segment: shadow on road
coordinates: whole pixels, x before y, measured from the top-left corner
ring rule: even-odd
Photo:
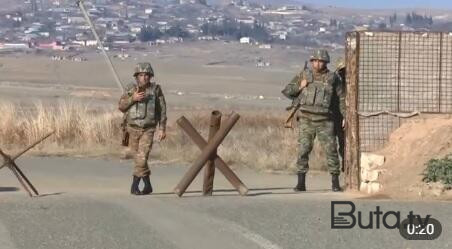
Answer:
[[[282,187],[278,187],[276,188],[252,188],[248,190],[251,191],[261,191],[278,190],[292,190],[292,188]],[[212,192],[216,193],[227,192],[237,192],[237,190],[235,189],[217,189]],[[154,193],[151,195],[169,195],[176,194],[173,192],[163,192],[159,193]],[[202,194],[202,191],[186,191],[185,194]],[[218,196],[217,194],[216,196]]]
[[[19,188],[15,187],[0,187],[0,192],[12,192],[19,191]]]
[[[294,192],[292,187],[276,187],[272,188],[250,188],[248,194],[245,196],[254,197],[252,196],[273,195],[292,195],[296,194],[315,193],[328,193],[332,191],[329,189],[325,189],[311,190],[304,192]],[[212,191],[214,192],[212,196],[216,197],[227,196],[239,196],[237,190],[233,189],[219,189]],[[184,197],[198,197],[202,196],[202,191],[186,191]],[[154,193],[151,195],[175,195],[175,192],[162,192],[160,193]],[[199,195],[190,195],[192,194],[201,194]]]
[[[303,192],[294,192],[293,188],[278,188],[274,190],[279,190],[283,189],[284,190],[289,190],[286,192],[271,192],[271,191],[252,193],[248,193],[248,196],[253,196],[272,195],[296,195],[300,194],[300,195],[304,194],[321,193],[327,193],[332,191],[328,189],[310,190]],[[271,190],[273,189],[253,189],[253,191],[260,191]]]
[[[56,196],[61,195],[66,193],[64,192],[56,192],[58,193],[54,193],[42,194],[36,197],[43,197],[52,196]]]

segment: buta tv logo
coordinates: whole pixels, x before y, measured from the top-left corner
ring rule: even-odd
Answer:
[[[378,229],[382,228],[391,229],[398,229],[402,237],[409,240],[433,240],[439,237],[442,232],[442,224],[430,214],[422,216],[411,211],[406,215],[406,218],[401,221],[402,216],[400,211],[388,210],[390,211],[383,212],[380,206],[376,206],[375,211],[368,211],[367,215],[361,211],[356,211],[356,207],[354,203],[350,201],[331,201],[331,229],[353,229],[357,224],[360,229]]]

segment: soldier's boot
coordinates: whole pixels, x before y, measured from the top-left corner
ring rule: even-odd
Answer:
[[[150,176],[148,175],[144,177],[142,177],[144,183],[144,187],[142,193],[143,195],[147,195],[153,192],[153,190],[150,180]]]
[[[339,182],[339,175],[332,175],[332,190],[333,192],[337,192],[341,191],[340,185]]]
[[[295,192],[299,192],[306,191],[305,181],[306,173],[298,173],[298,182],[294,189]]]
[[[134,175],[133,178],[132,184],[131,187],[131,194],[136,195],[141,195],[141,193],[139,189],[139,187],[140,177],[138,177]]]

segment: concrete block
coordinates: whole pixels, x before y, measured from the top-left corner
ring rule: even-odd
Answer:
[[[367,192],[368,184],[368,182],[366,182],[362,181],[360,185],[360,191],[365,192]]]
[[[381,170],[377,169],[361,169],[361,180],[365,182],[377,182],[379,181],[380,173],[381,175]]]
[[[360,185],[360,191],[368,194],[372,194],[376,193],[380,191],[382,186],[381,185],[380,183],[376,182],[366,182],[362,181]]]
[[[384,164],[385,160],[384,156],[379,155],[370,153],[361,153],[361,161],[360,163],[361,169],[372,169],[380,167]]]
[[[379,192],[381,189],[381,184],[377,182],[369,182],[368,187],[368,192],[369,194],[373,194]]]

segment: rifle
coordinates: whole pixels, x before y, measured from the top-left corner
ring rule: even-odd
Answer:
[[[294,117],[296,113],[300,107],[300,94],[292,101],[292,105],[286,108],[287,111],[290,111],[289,114],[286,119],[284,125],[285,128],[289,128],[293,129],[293,123]],[[299,78],[299,82],[300,86],[301,84],[303,73],[305,71],[308,69],[307,65],[308,63],[309,62],[305,61],[304,68],[300,73]],[[301,91],[307,86],[305,86],[299,90],[301,94]]]

